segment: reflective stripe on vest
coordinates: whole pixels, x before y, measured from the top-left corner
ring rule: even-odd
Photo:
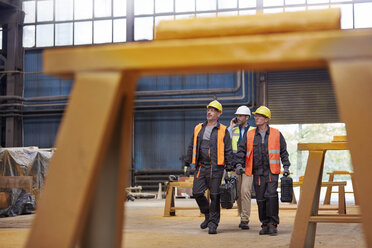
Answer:
[[[279,130],[270,127],[270,132],[268,140],[268,146],[270,169],[272,174],[279,174],[280,172],[280,134]],[[252,175],[253,163],[253,145],[255,133],[255,130],[250,130],[247,134],[247,142],[246,161],[246,165],[245,172],[247,176],[251,176]]]
[[[225,147],[224,140],[226,129],[227,127],[221,124],[220,123],[220,128],[218,129],[217,138],[217,165],[221,165],[224,166],[225,161],[224,160],[224,155]],[[202,128],[202,122],[195,127],[194,132],[193,147],[193,151],[192,164],[196,165],[196,161],[197,137],[199,133]]]

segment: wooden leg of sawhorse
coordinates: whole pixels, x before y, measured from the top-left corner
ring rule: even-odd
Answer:
[[[164,211],[164,217],[175,216],[175,210],[171,211],[171,207],[174,207],[175,205],[175,198],[174,200],[175,194],[175,188],[172,186],[168,185],[168,188],[166,196]]]
[[[303,184],[301,188],[301,198],[298,206],[293,229],[291,240],[290,247],[294,248],[303,247],[313,247],[314,245],[316,230],[316,223],[312,222],[309,222],[311,216],[318,214],[320,192],[324,161],[325,151],[309,151],[309,156],[305,173]]]
[[[354,197],[355,205],[359,205],[359,203],[357,195],[357,191],[354,179],[354,174],[352,173],[350,173],[352,184],[353,189],[353,193]]]
[[[339,201],[338,205],[339,204],[338,212],[341,216],[342,215],[346,214],[346,206],[345,193],[345,189],[343,185],[339,185],[338,194],[339,192]]]
[[[323,204],[325,205],[329,205],[330,203],[331,196],[332,192],[332,186],[327,186],[326,194],[324,200]],[[334,178],[334,174],[332,172],[329,176],[329,182],[333,182]]]
[[[101,73],[81,73],[77,75],[69,104],[59,131],[56,145],[57,149],[52,159],[47,178],[40,200],[38,208],[26,246],[42,248],[57,247],[101,247],[121,247],[124,209],[124,197],[127,174],[129,167],[130,141],[133,111],[133,100],[137,76],[133,74],[123,74],[119,72],[103,72]]]
[[[348,146],[350,150],[354,171],[354,179],[353,183],[357,199],[361,209],[363,228],[366,241],[367,247],[372,247],[372,228],[369,227],[372,222],[372,211],[370,211],[372,204],[370,180],[371,170],[371,161],[369,157],[372,148],[371,144],[372,130],[370,127],[372,120],[372,114],[371,110],[372,102],[371,94],[372,90],[372,58],[355,59],[345,60],[339,59],[330,63],[330,70],[338,104],[339,113],[342,121],[346,123]]]

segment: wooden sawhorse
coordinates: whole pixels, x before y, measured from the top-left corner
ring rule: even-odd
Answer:
[[[200,208],[198,207],[176,207],[175,204],[175,189],[176,187],[185,188],[192,188],[193,184],[192,180],[191,182],[169,182],[166,184],[167,188],[166,198],[165,202],[164,211],[164,217],[175,216],[176,214],[176,210],[195,210]],[[208,200],[209,200],[209,191],[208,189],[205,193],[205,194]]]
[[[212,72],[227,72],[242,70],[260,71],[313,68],[329,68],[341,118],[346,126],[363,220],[365,238],[368,246],[372,248],[372,230],[369,225],[372,221],[369,175],[371,171],[370,160],[366,155],[370,153],[372,132],[368,124],[372,122],[370,91],[372,93],[372,30],[340,30],[340,11],[335,9],[313,11],[206,19],[182,20],[161,22],[157,28],[156,41],[149,42],[54,49],[44,50],[43,70],[46,74],[68,79],[74,79],[74,87],[57,136],[56,144],[57,150],[52,159],[38,208],[26,246],[39,248],[62,247],[120,247],[122,243],[125,191],[129,171],[134,99],[137,79],[144,75],[155,75]],[[304,196],[300,201],[290,247],[304,247],[308,229],[315,232],[314,225],[308,224],[316,193],[321,185],[319,179],[324,151],[311,151],[303,188]]]
[[[317,223],[357,223],[362,221],[361,216],[359,215],[345,215],[346,213],[345,198],[344,187],[339,187],[340,195],[339,203],[341,206],[342,210],[339,209],[339,214],[344,214],[343,216],[318,214],[319,206],[320,189],[322,184],[322,179],[325,155],[327,150],[348,150],[347,142],[333,142],[329,143],[298,143],[298,151],[309,150],[309,156],[303,182],[302,192],[301,193],[303,196],[300,201],[297,212],[292,234],[291,247],[313,247],[315,242],[316,228]],[[325,181],[322,185],[330,186],[333,184]],[[345,186],[346,182],[343,182],[343,186]]]
[[[335,171],[327,173],[329,176],[329,182],[334,182],[334,176],[337,175],[350,175],[352,183],[353,189],[353,191],[351,192],[344,192],[347,193],[353,193],[354,197],[355,205],[359,205],[358,202],[358,201],[355,191],[356,193],[354,178],[353,173],[346,171]],[[332,186],[328,186],[327,189],[323,204],[326,205],[330,204],[331,194],[337,192],[332,192]]]
[[[328,208],[321,208],[320,206],[318,210],[337,210],[339,215],[345,215],[346,213],[346,209],[345,190],[346,182],[344,181],[339,181],[337,182],[323,182],[321,183],[321,187],[329,187],[336,186],[339,188],[338,195],[338,207],[336,208],[332,208],[326,207]],[[293,187],[300,187],[300,195],[302,194],[302,190],[301,187],[303,183],[300,181],[298,182],[293,182]],[[296,207],[284,207],[279,209],[288,210],[293,210],[298,208]],[[297,202],[293,191],[293,199],[291,203],[292,204],[296,204]],[[280,186],[280,181],[279,183],[279,188]]]

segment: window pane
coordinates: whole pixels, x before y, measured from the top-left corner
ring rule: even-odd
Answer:
[[[29,26],[24,26],[23,31],[23,47],[29,48],[30,47],[34,47],[35,45],[35,26],[33,25],[27,25]]]
[[[74,12],[75,20],[87,19],[91,19],[93,15],[93,0],[75,0],[75,7]]]
[[[155,12],[158,13],[168,13],[173,12],[173,0],[155,0]]]
[[[126,19],[118,19],[114,20],[114,42],[125,42],[126,40]]]
[[[256,14],[256,10],[241,10],[240,12],[239,10],[239,15],[255,15]]]
[[[144,17],[140,18],[135,18],[134,25],[134,39],[137,40],[152,40],[153,38],[153,17]]]
[[[237,0],[218,0],[218,8],[221,9],[236,8],[237,8]]]
[[[239,0],[239,8],[255,8],[256,6],[256,0]]]
[[[264,8],[263,13],[267,14],[270,13],[281,13],[283,12],[283,8],[267,8],[269,9],[265,9]]]
[[[201,11],[216,10],[216,0],[196,0],[196,9],[197,11]]]
[[[372,10],[372,3],[361,3],[359,4],[355,4],[354,6],[355,24],[355,28],[365,28],[372,27],[372,20],[371,16]]]
[[[330,7],[327,5],[317,5],[315,6],[308,6],[308,10],[321,9],[327,9]]]
[[[105,20],[101,21],[94,21],[94,42],[95,44],[104,43],[108,43],[112,42],[112,20]]]
[[[52,21],[53,19],[53,1],[51,0],[46,0],[42,1],[38,1],[37,4],[37,20],[38,22],[45,21]]]
[[[154,8],[154,0],[138,0],[134,1],[134,9],[135,15],[152,14],[153,14]]]
[[[85,22],[75,22],[74,25],[74,43],[75,45],[88,44],[92,44],[92,23],[91,21],[87,21]]]
[[[55,8],[55,15],[56,21],[72,20],[73,18],[73,14],[72,16],[73,10],[73,0],[55,0],[56,7]]]
[[[27,2],[23,2],[23,11],[25,12],[25,16],[24,23],[34,23],[35,21],[35,1],[25,1]]]
[[[286,0],[285,3],[285,5],[302,4],[305,4],[306,3],[305,0]]]
[[[68,45],[72,45],[73,39],[73,24],[71,23],[64,23],[60,24],[56,24],[55,37],[55,45],[58,46]]]
[[[175,3],[175,11],[178,12],[194,12],[195,10],[195,0],[176,0]]]
[[[160,21],[165,20],[174,20],[174,16],[173,15],[171,16],[159,16],[155,17],[155,26],[156,26],[158,25]]]
[[[330,7],[335,8],[340,8],[341,10],[341,28],[344,29],[352,29],[353,27],[353,9],[351,4],[344,4],[340,5],[333,5]]]
[[[216,17],[216,12],[211,12],[213,13],[199,13],[195,15],[199,18],[210,17]]]
[[[53,46],[53,33],[54,25],[52,24],[43,24],[41,25],[37,25],[36,28],[36,46],[39,47]]]
[[[2,28],[0,28],[0,49],[2,49]]]
[[[329,0],[307,0],[307,3],[310,4],[325,3],[329,3]]]
[[[125,16],[126,16],[126,0],[114,0],[114,9],[113,7],[114,13],[114,17]]]
[[[94,16],[97,17],[106,17],[111,16],[111,0],[95,0],[94,3],[94,9],[95,13]]]
[[[263,2],[263,6],[266,7],[279,6],[283,6],[284,2],[283,0],[264,0]]]
[[[236,16],[238,15],[238,11],[225,11],[223,12],[219,12],[218,11],[217,16]]]
[[[193,14],[185,14],[183,15],[176,15],[175,18],[176,20],[181,19],[191,19],[195,17],[195,15]]]
[[[292,12],[301,11],[305,11],[306,9],[305,5],[304,7],[287,7],[285,8],[285,12]]]

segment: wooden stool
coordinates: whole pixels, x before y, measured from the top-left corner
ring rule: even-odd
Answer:
[[[74,87],[57,136],[56,144],[57,150],[52,159],[43,191],[26,246],[39,248],[60,247],[121,247],[124,215],[124,194],[129,169],[133,115],[133,105],[137,79],[144,75],[153,75],[250,70],[260,71],[313,68],[329,68],[341,119],[346,125],[361,209],[367,247],[372,247],[372,229],[368,227],[372,221],[369,175],[370,171],[370,159],[366,155],[370,153],[372,132],[368,124],[372,122],[370,91],[372,93],[372,30],[340,30],[340,10],[328,9],[314,11],[206,19],[181,20],[159,23],[155,41],[124,44],[77,47],[45,50],[43,64],[45,73],[67,79],[74,79]],[[308,225],[312,209],[316,193],[320,187],[320,177],[324,151],[310,151],[303,187],[305,197],[301,199],[292,235],[291,247],[304,247],[309,228],[315,233],[314,225]],[[310,246],[313,242],[306,242]]]

